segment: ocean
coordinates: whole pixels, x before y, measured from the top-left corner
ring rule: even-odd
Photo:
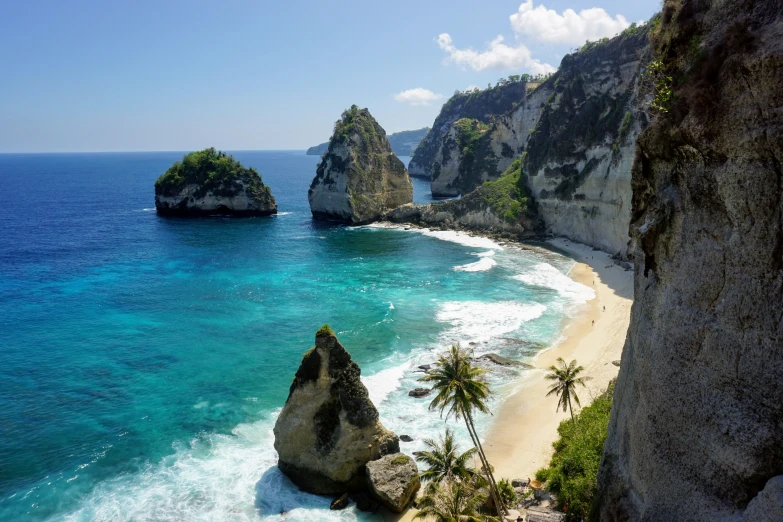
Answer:
[[[400,445],[407,454],[422,448],[422,439],[443,433],[444,421],[424,400],[407,397],[417,383],[416,365],[433,362],[436,353],[454,343],[528,362],[559,338],[564,320],[594,294],[566,276],[574,261],[554,253],[522,249],[459,233],[374,226],[352,228],[311,220],[306,194],[319,158],[300,151],[241,151],[232,153],[244,164],[257,168],[277,199],[280,214],[266,218],[162,218],[155,214],[153,181],[184,153],[0,154],[0,520],[375,520],[352,507],[339,513],[327,510],[331,499],[300,493],[277,469],[271,431],[303,353],[313,344],[316,329],[328,322],[362,369],[363,379],[386,427],[415,439]],[[489,377],[497,402],[536,371],[493,367]],[[427,183],[414,179],[416,202],[431,200]],[[463,449],[469,448],[466,431],[454,421]],[[478,416],[479,431],[485,433],[492,417]]]

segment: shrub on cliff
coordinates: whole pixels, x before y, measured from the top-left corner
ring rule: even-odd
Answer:
[[[495,212],[499,216],[509,222],[518,223],[530,211],[531,196],[525,181],[525,176],[522,169],[522,158],[514,161],[497,180],[485,182],[476,191],[477,196],[483,199]]]
[[[582,409],[575,417],[575,421],[562,421],[558,429],[559,438],[553,445],[555,450],[549,466],[540,470],[536,474],[537,480],[546,481],[548,489],[557,496],[557,508],[565,511],[567,520],[588,520],[592,503],[597,491],[597,475],[607,433],[614,389],[614,381],[612,381],[606,391],[595,399],[592,404]]]
[[[195,184],[200,186],[199,193],[205,193],[210,190],[217,193],[221,191],[232,190],[235,181],[239,178],[250,185],[247,190],[251,192],[255,189],[260,190],[267,190],[258,172],[254,169],[245,167],[232,156],[212,148],[190,153],[180,161],[175,162],[155,183],[156,194],[173,194],[186,185]]]

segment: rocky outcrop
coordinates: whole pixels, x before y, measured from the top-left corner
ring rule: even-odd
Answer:
[[[300,489],[317,494],[334,494],[366,488],[365,467],[367,463],[384,455],[399,452],[399,439],[381,424],[377,410],[370,400],[367,390],[360,380],[360,369],[326,324],[316,333],[316,346],[305,354],[291,386],[288,398],[274,426],[275,446],[279,456],[278,466]]]
[[[420,487],[420,483],[417,465],[413,459],[401,453],[388,455],[367,464],[367,479],[371,494],[382,504],[393,512],[400,513],[407,507]]]
[[[384,131],[366,109],[360,109],[354,105],[344,113],[337,123],[327,151],[318,166],[316,175],[308,192],[308,197],[313,218],[333,220],[355,225],[364,224],[377,220],[387,211],[412,201],[413,187],[404,165],[394,154]]]
[[[431,179],[443,159],[438,157],[441,143],[445,136],[451,132],[452,124],[461,119],[475,120],[483,124],[488,124],[497,115],[504,114],[510,110],[525,97],[526,84],[523,80],[501,84],[484,90],[475,89],[457,93],[448,100],[443,106],[431,129],[416,149],[408,167],[410,175]]]
[[[613,39],[586,45],[577,52],[565,57],[556,73],[533,89],[515,91],[517,97],[505,105],[502,111],[482,118],[459,115],[461,119],[454,119],[446,106],[431,132],[420,148],[434,138],[435,129],[442,128],[436,142],[427,146],[433,151],[426,171],[431,174],[433,196],[466,195],[485,182],[498,179],[516,159],[522,159],[528,187],[538,206],[538,214],[547,233],[566,236],[625,258],[627,250],[631,195],[631,166],[633,162],[635,138],[647,122],[645,113],[638,110],[639,102],[637,82],[643,67],[647,45],[647,29],[635,25]],[[410,166],[411,172],[418,167],[415,156]]]
[[[418,146],[429,131],[429,127],[425,127],[421,129],[406,131],[401,131],[387,135],[392,151],[399,156],[412,156]],[[307,149],[306,155],[323,155],[328,149],[329,143],[325,142]]]
[[[186,155],[181,162],[177,162],[158,178],[155,184],[155,204],[158,214],[177,216],[204,216],[217,214],[243,216],[267,216],[277,213],[277,206],[269,188],[264,184],[260,175],[255,169],[243,167],[237,160],[221,151],[211,148]]]
[[[656,71],[650,79],[651,100],[659,111],[650,127],[640,135],[633,175],[632,239],[635,268],[635,297],[599,476],[600,520],[605,521],[765,521],[783,518],[783,288],[783,9],[780,2],[755,0],[665,2],[661,20],[652,23]]]
[[[469,230],[518,238],[529,238],[537,236],[543,231],[541,222],[537,215],[535,202],[530,196],[521,167],[521,160],[516,160],[499,179],[484,184],[460,199],[425,205],[404,205],[386,214],[385,219],[394,223],[409,223],[422,226]]]

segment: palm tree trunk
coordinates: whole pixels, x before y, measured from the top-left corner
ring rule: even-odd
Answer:
[[[499,489],[495,480],[489,464],[474,425],[471,413],[467,411],[466,419],[466,423],[473,439],[483,464],[485,466],[486,472],[489,482],[490,490],[495,500],[499,515],[503,516],[507,511],[500,495]]]
[[[571,404],[570,394],[569,393],[568,400],[568,404],[572,420],[572,422],[576,423],[575,422],[572,405]]]

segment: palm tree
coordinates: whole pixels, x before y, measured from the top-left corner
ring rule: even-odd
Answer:
[[[418,503],[419,510],[413,519],[421,519],[430,518],[438,522],[484,522],[487,518],[479,514],[478,509],[486,500],[482,494],[458,481],[446,481],[436,487],[430,488]]]
[[[444,481],[461,480],[471,481],[476,474],[475,470],[470,466],[469,462],[476,452],[474,447],[460,455],[458,451],[458,446],[454,440],[454,432],[447,428],[444,436],[438,441],[431,439],[425,439],[424,442],[428,449],[417,453],[416,459],[427,466],[427,470],[420,472],[420,479],[424,482],[440,483]]]
[[[419,380],[433,383],[433,390],[436,394],[430,405],[431,409],[439,409],[442,415],[446,410],[446,418],[453,415],[457,419],[463,418],[482,464],[482,468],[487,477],[490,492],[500,515],[506,514],[506,510],[498,491],[496,483],[473,422],[473,409],[488,414],[489,410],[485,402],[491,393],[484,377],[486,370],[472,365],[472,352],[457,345],[440,355],[433,369]]]
[[[570,410],[572,421],[574,421],[574,416],[571,401],[572,397],[578,406],[581,406],[576,390],[577,385],[585,386],[585,382],[591,379],[590,377],[580,377],[579,374],[585,369],[581,366],[577,366],[576,360],[573,360],[568,364],[561,358],[556,359],[560,367],[553,365],[549,367],[550,372],[545,379],[557,381],[551,385],[547,396],[557,394],[559,399],[556,411],[562,407],[564,412]]]

